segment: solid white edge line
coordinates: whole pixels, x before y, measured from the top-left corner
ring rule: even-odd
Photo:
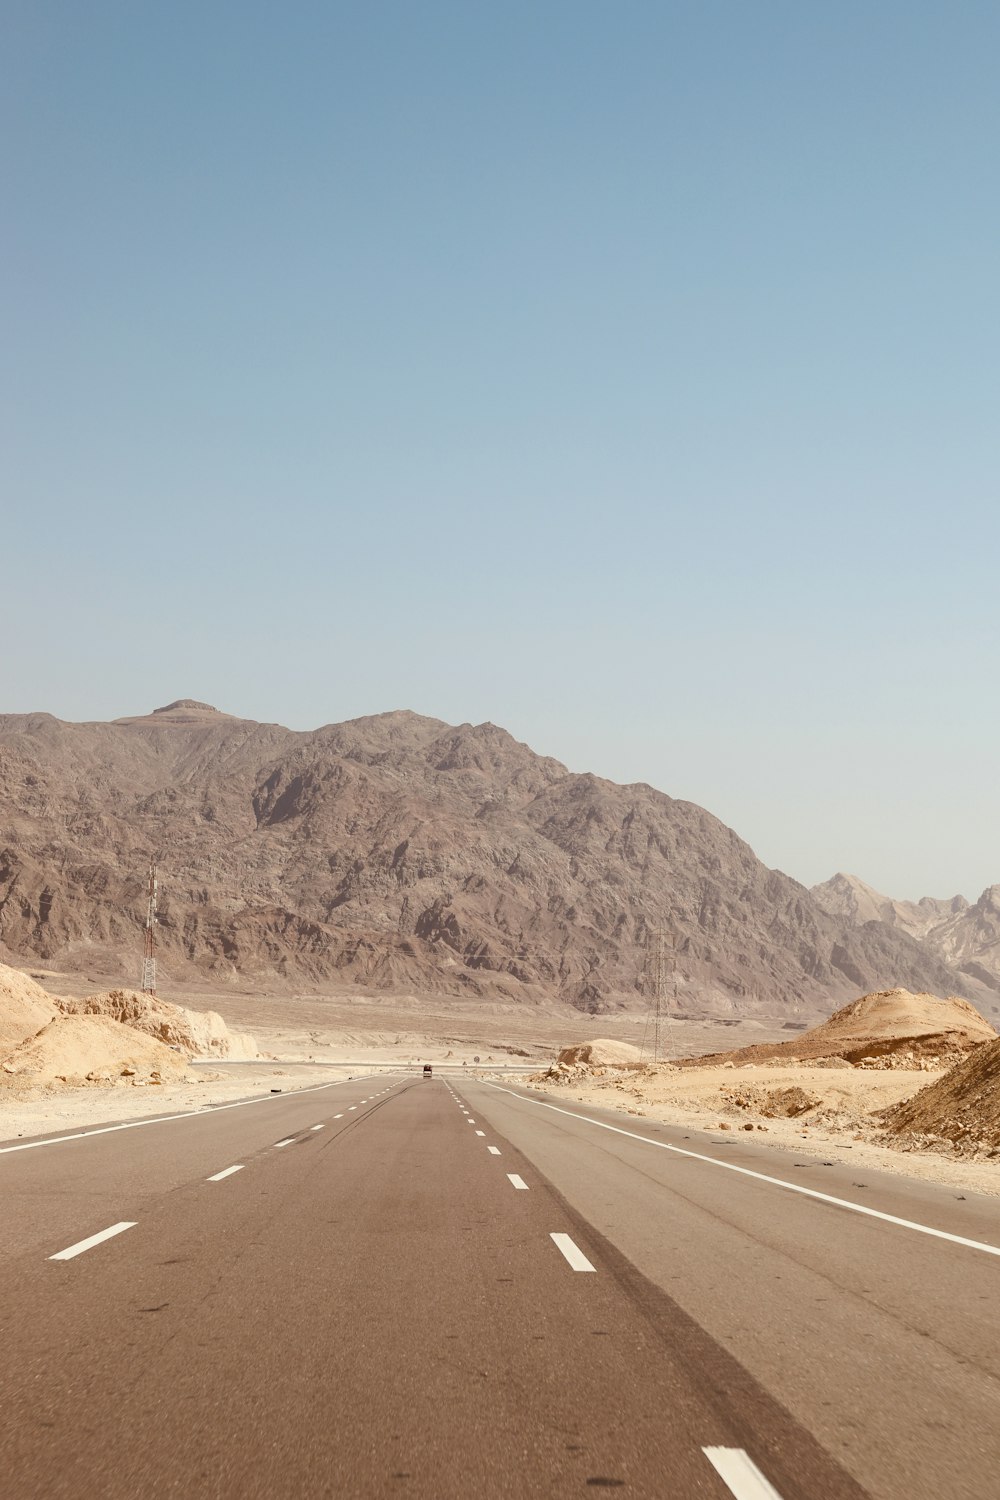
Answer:
[[[1000,1257],[1000,1247],[953,1234],[800,1185],[664,1142],[640,1135],[636,1133],[524,1095],[483,1080],[486,1085],[510,1096],[647,1144],[773,1185],[785,1190],[940,1239]]]
[[[135,1225],[137,1221],[122,1221],[65,1249],[49,1257],[52,1261],[66,1261],[121,1233]]]
[[[29,1141],[16,1145],[0,1146],[0,1155],[88,1138],[114,1132],[173,1122],[177,1120],[193,1118],[207,1118],[226,1110],[280,1100],[285,1103],[291,1098],[358,1080],[341,1079],[279,1095],[268,1094],[251,1099],[214,1106],[206,1106],[197,1110],[177,1113],[150,1119],[120,1123],[42,1140]]]
[[[507,1173],[508,1179],[514,1188],[520,1190],[528,1190],[528,1186],[518,1174],[513,1174]]]
[[[568,1234],[562,1233],[550,1233],[550,1237],[574,1271],[581,1272],[595,1272],[596,1269],[590,1262]]]
[[[487,1147],[489,1153],[497,1156],[501,1155],[500,1149],[492,1145]]]
[[[205,1179],[210,1182],[218,1182],[244,1169],[244,1164],[231,1166]]]
[[[737,1500],[782,1500],[779,1494],[745,1451],[737,1448],[715,1447],[703,1447],[702,1451]]]

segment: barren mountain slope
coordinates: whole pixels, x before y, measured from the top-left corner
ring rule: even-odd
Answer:
[[[925,897],[917,902],[898,901],[880,894],[854,876],[839,873],[829,880],[812,888],[811,894],[828,913],[855,923],[881,920],[918,939],[933,953],[970,979],[1000,994],[1000,885],[990,886],[973,905],[960,895],[946,900]]]
[[[863,990],[902,984],[915,990],[962,990],[954,973],[884,921],[859,927],[824,911],[804,887],[761,864],[747,845],[705,810],[640,785],[618,786],[538,756],[493,724],[453,726],[402,711],[303,733],[228,717],[183,699],[154,714],[109,724],[66,724],[46,715],[0,717],[0,939],[9,955],[36,955],[66,967],[129,972],[139,947],[146,863],[155,854],[161,868],[160,948],[166,972],[353,982],[389,989],[523,996],[555,993],[584,1010],[640,1001],[643,948],[651,927],[661,923],[677,937],[677,1010],[682,1013],[790,1012],[806,1019]]]

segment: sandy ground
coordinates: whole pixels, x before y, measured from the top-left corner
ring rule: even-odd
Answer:
[[[721,1129],[741,1133],[751,1123],[755,1142],[788,1152],[825,1160],[849,1158],[859,1168],[885,1171],[1000,1197],[1000,1161],[967,1160],[948,1154],[879,1145],[879,1128],[871,1113],[908,1097],[939,1075],[907,1070],[832,1069],[785,1065],[759,1066],[644,1070],[638,1073],[615,1069],[584,1071],[563,1081],[549,1080],[528,1085],[536,1092],[564,1100],[618,1110],[638,1123],[643,1117],[717,1135]],[[738,1100],[757,1092],[798,1087],[821,1103],[805,1117],[786,1119],[768,1117],[758,1108],[741,1106]]]

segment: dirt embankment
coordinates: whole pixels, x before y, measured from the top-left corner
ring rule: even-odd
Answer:
[[[936,1081],[921,1089],[910,1098],[885,1111],[882,1116],[890,1139],[933,1148],[945,1143],[964,1155],[988,1154],[1000,1159],[1000,1038],[980,1046]]]
[[[8,1098],[29,1098],[39,1090],[122,1084],[153,1085],[190,1078],[187,1062],[194,1057],[255,1058],[260,1055],[254,1038],[230,1031],[216,1013],[200,1014],[133,991],[115,990],[77,1000],[51,995],[28,976],[0,964],[0,1087]]]

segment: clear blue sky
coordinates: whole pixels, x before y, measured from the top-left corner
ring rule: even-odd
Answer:
[[[810,883],[842,867],[899,896],[974,894],[1000,877],[998,744],[1000,7],[992,0],[730,0],[279,3],[6,0],[0,35],[3,244],[0,341],[3,469],[1,709],[104,719],[190,695],[243,715],[305,727],[402,706],[454,721],[491,719],[568,764],[698,801],[736,828],[767,861]]]

